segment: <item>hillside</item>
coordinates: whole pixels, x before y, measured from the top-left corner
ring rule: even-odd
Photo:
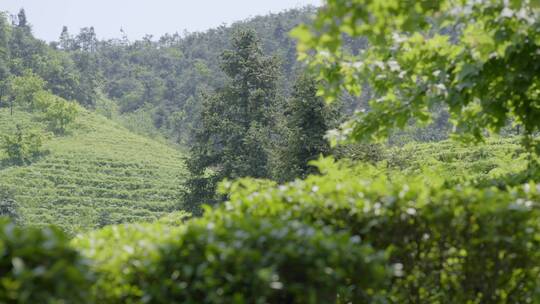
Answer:
[[[27,224],[40,226],[53,223],[70,232],[93,229],[107,224],[153,220],[169,212],[183,208],[178,200],[184,167],[182,153],[173,148],[153,140],[136,135],[101,116],[83,110],[70,130],[65,136],[51,138],[44,145],[46,153],[29,166],[11,166],[4,163],[0,168],[0,185],[11,189],[19,206],[19,212],[23,222]],[[34,115],[17,110],[12,118],[7,109],[0,109],[0,132],[5,134],[14,128],[15,123],[41,128],[40,123]],[[6,158],[0,153],[0,159]]]

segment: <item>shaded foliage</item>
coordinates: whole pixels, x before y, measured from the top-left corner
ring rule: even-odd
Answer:
[[[8,161],[18,165],[22,165],[30,163],[35,158],[43,152],[42,147],[45,137],[43,133],[38,130],[28,130],[17,124],[15,134],[4,134],[1,139],[0,146],[8,156]]]
[[[19,221],[20,217],[18,210],[18,206],[16,200],[15,202],[13,193],[3,186],[0,185],[0,216],[9,218],[13,223],[17,223]]]

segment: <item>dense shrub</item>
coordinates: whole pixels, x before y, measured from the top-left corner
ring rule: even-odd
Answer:
[[[91,283],[91,277],[86,263],[75,250],[71,248],[64,234],[53,228],[47,228],[39,229],[18,227],[4,219],[0,220],[0,303],[90,303],[89,287]]]
[[[14,77],[10,80],[10,84],[9,91],[14,103],[22,107],[30,110],[34,110],[36,96],[42,91],[45,85],[45,81],[40,77],[29,70],[26,70],[23,76]]]
[[[58,96],[49,106],[44,112],[44,116],[45,120],[49,122],[50,127],[52,131],[56,133],[63,134],[67,126],[72,123],[76,118],[79,111],[79,108],[75,102],[70,102],[63,99]]]
[[[183,228],[167,228],[160,224],[111,227],[89,237],[84,237],[74,242],[96,261],[95,267],[102,277],[94,291],[100,303],[298,303],[367,302],[383,279],[387,271],[383,264],[384,256],[361,243],[359,237],[352,237],[348,232],[337,232],[327,227],[322,228],[292,220],[286,222],[273,218],[246,217],[213,222],[204,219],[191,220]]]
[[[16,223],[19,219],[18,205],[15,200],[12,192],[8,189],[1,185],[0,186],[0,217],[7,217]]]
[[[35,107],[41,111],[44,122],[45,120],[49,125],[51,131],[61,134],[65,132],[66,127],[70,124],[74,122],[80,110],[76,102],[66,100],[47,91],[39,91],[35,97]]]
[[[29,163],[42,152],[42,146],[46,136],[44,136],[40,131],[23,129],[24,128],[17,124],[15,133],[11,135],[7,134],[1,138],[0,146],[6,153],[9,161],[15,164],[20,165]]]
[[[152,224],[127,224],[115,226],[109,226],[76,238],[72,242],[83,254],[91,260],[94,271],[98,274],[97,280],[92,289],[95,298],[98,303],[135,303],[144,302],[143,299],[147,292],[137,279],[140,276],[155,267],[159,258],[158,249],[161,243],[170,241],[182,228],[159,223]],[[161,279],[154,283],[159,283]]]
[[[334,303],[339,301],[360,303],[368,301],[385,273],[381,255],[376,253],[368,246],[360,244],[360,239],[343,232],[336,232],[328,228],[320,229],[295,220],[285,222],[271,218],[252,218],[248,215],[240,219],[233,219],[214,223],[203,220],[190,223],[180,238],[162,247],[162,256],[153,274],[153,278],[166,278],[160,281],[150,280],[149,290],[156,302],[165,303],[173,302],[190,303]]]
[[[326,160],[319,163],[323,176],[312,176],[305,180],[277,187],[271,183],[246,180],[224,185],[231,199],[228,203],[205,216],[214,220],[237,219],[247,214],[264,218],[272,217],[279,218],[283,223],[300,220],[310,223],[321,223],[359,235],[365,243],[370,244],[377,250],[389,250],[391,262],[397,272],[388,288],[379,292],[395,303],[529,303],[539,299],[540,253],[540,223],[539,218],[540,186],[532,183],[507,191],[489,188],[483,189],[462,186],[454,189],[446,189],[436,177],[425,176],[416,180],[413,176],[404,177],[394,172],[390,176],[383,170],[365,166],[352,166],[338,165]]]

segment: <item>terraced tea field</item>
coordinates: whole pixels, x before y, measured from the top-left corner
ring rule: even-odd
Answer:
[[[416,174],[423,170],[433,170],[435,174],[445,177],[446,181],[455,183],[470,182],[477,184],[498,185],[491,183],[502,177],[516,175],[527,170],[527,159],[528,155],[520,145],[518,137],[510,138],[494,137],[487,139],[484,144],[472,145],[465,145],[458,142],[449,140],[435,143],[413,143],[400,147],[389,148],[386,152],[385,158],[390,166],[411,174]]]
[[[39,225],[56,224],[71,233],[93,229],[107,224],[153,220],[175,210],[185,208],[178,199],[185,170],[182,152],[165,144],[131,133],[119,125],[93,113],[84,110],[65,136],[50,138],[45,145],[46,153],[30,165],[24,166],[1,165],[0,170],[0,185],[12,190],[19,206],[19,212],[24,223],[31,225]],[[28,113],[18,112],[12,118],[6,109],[0,109],[0,132],[4,133],[14,129],[16,123],[44,129],[37,119]],[[6,157],[0,153],[0,160]]]

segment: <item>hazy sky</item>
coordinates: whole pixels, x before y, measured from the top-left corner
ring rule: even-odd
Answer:
[[[148,33],[158,37],[165,33],[181,32],[185,30],[192,31],[202,31],[210,28],[270,12],[277,12],[290,8],[301,7],[309,4],[320,5],[323,0],[0,0],[0,10],[15,13],[22,7],[26,10],[27,18],[32,25],[34,33],[37,37],[48,41],[56,40],[59,36],[63,25],[67,25],[72,34],[77,33],[82,26],[94,26],[99,38],[107,38],[120,37],[120,28],[124,29],[130,39],[138,39]]]

